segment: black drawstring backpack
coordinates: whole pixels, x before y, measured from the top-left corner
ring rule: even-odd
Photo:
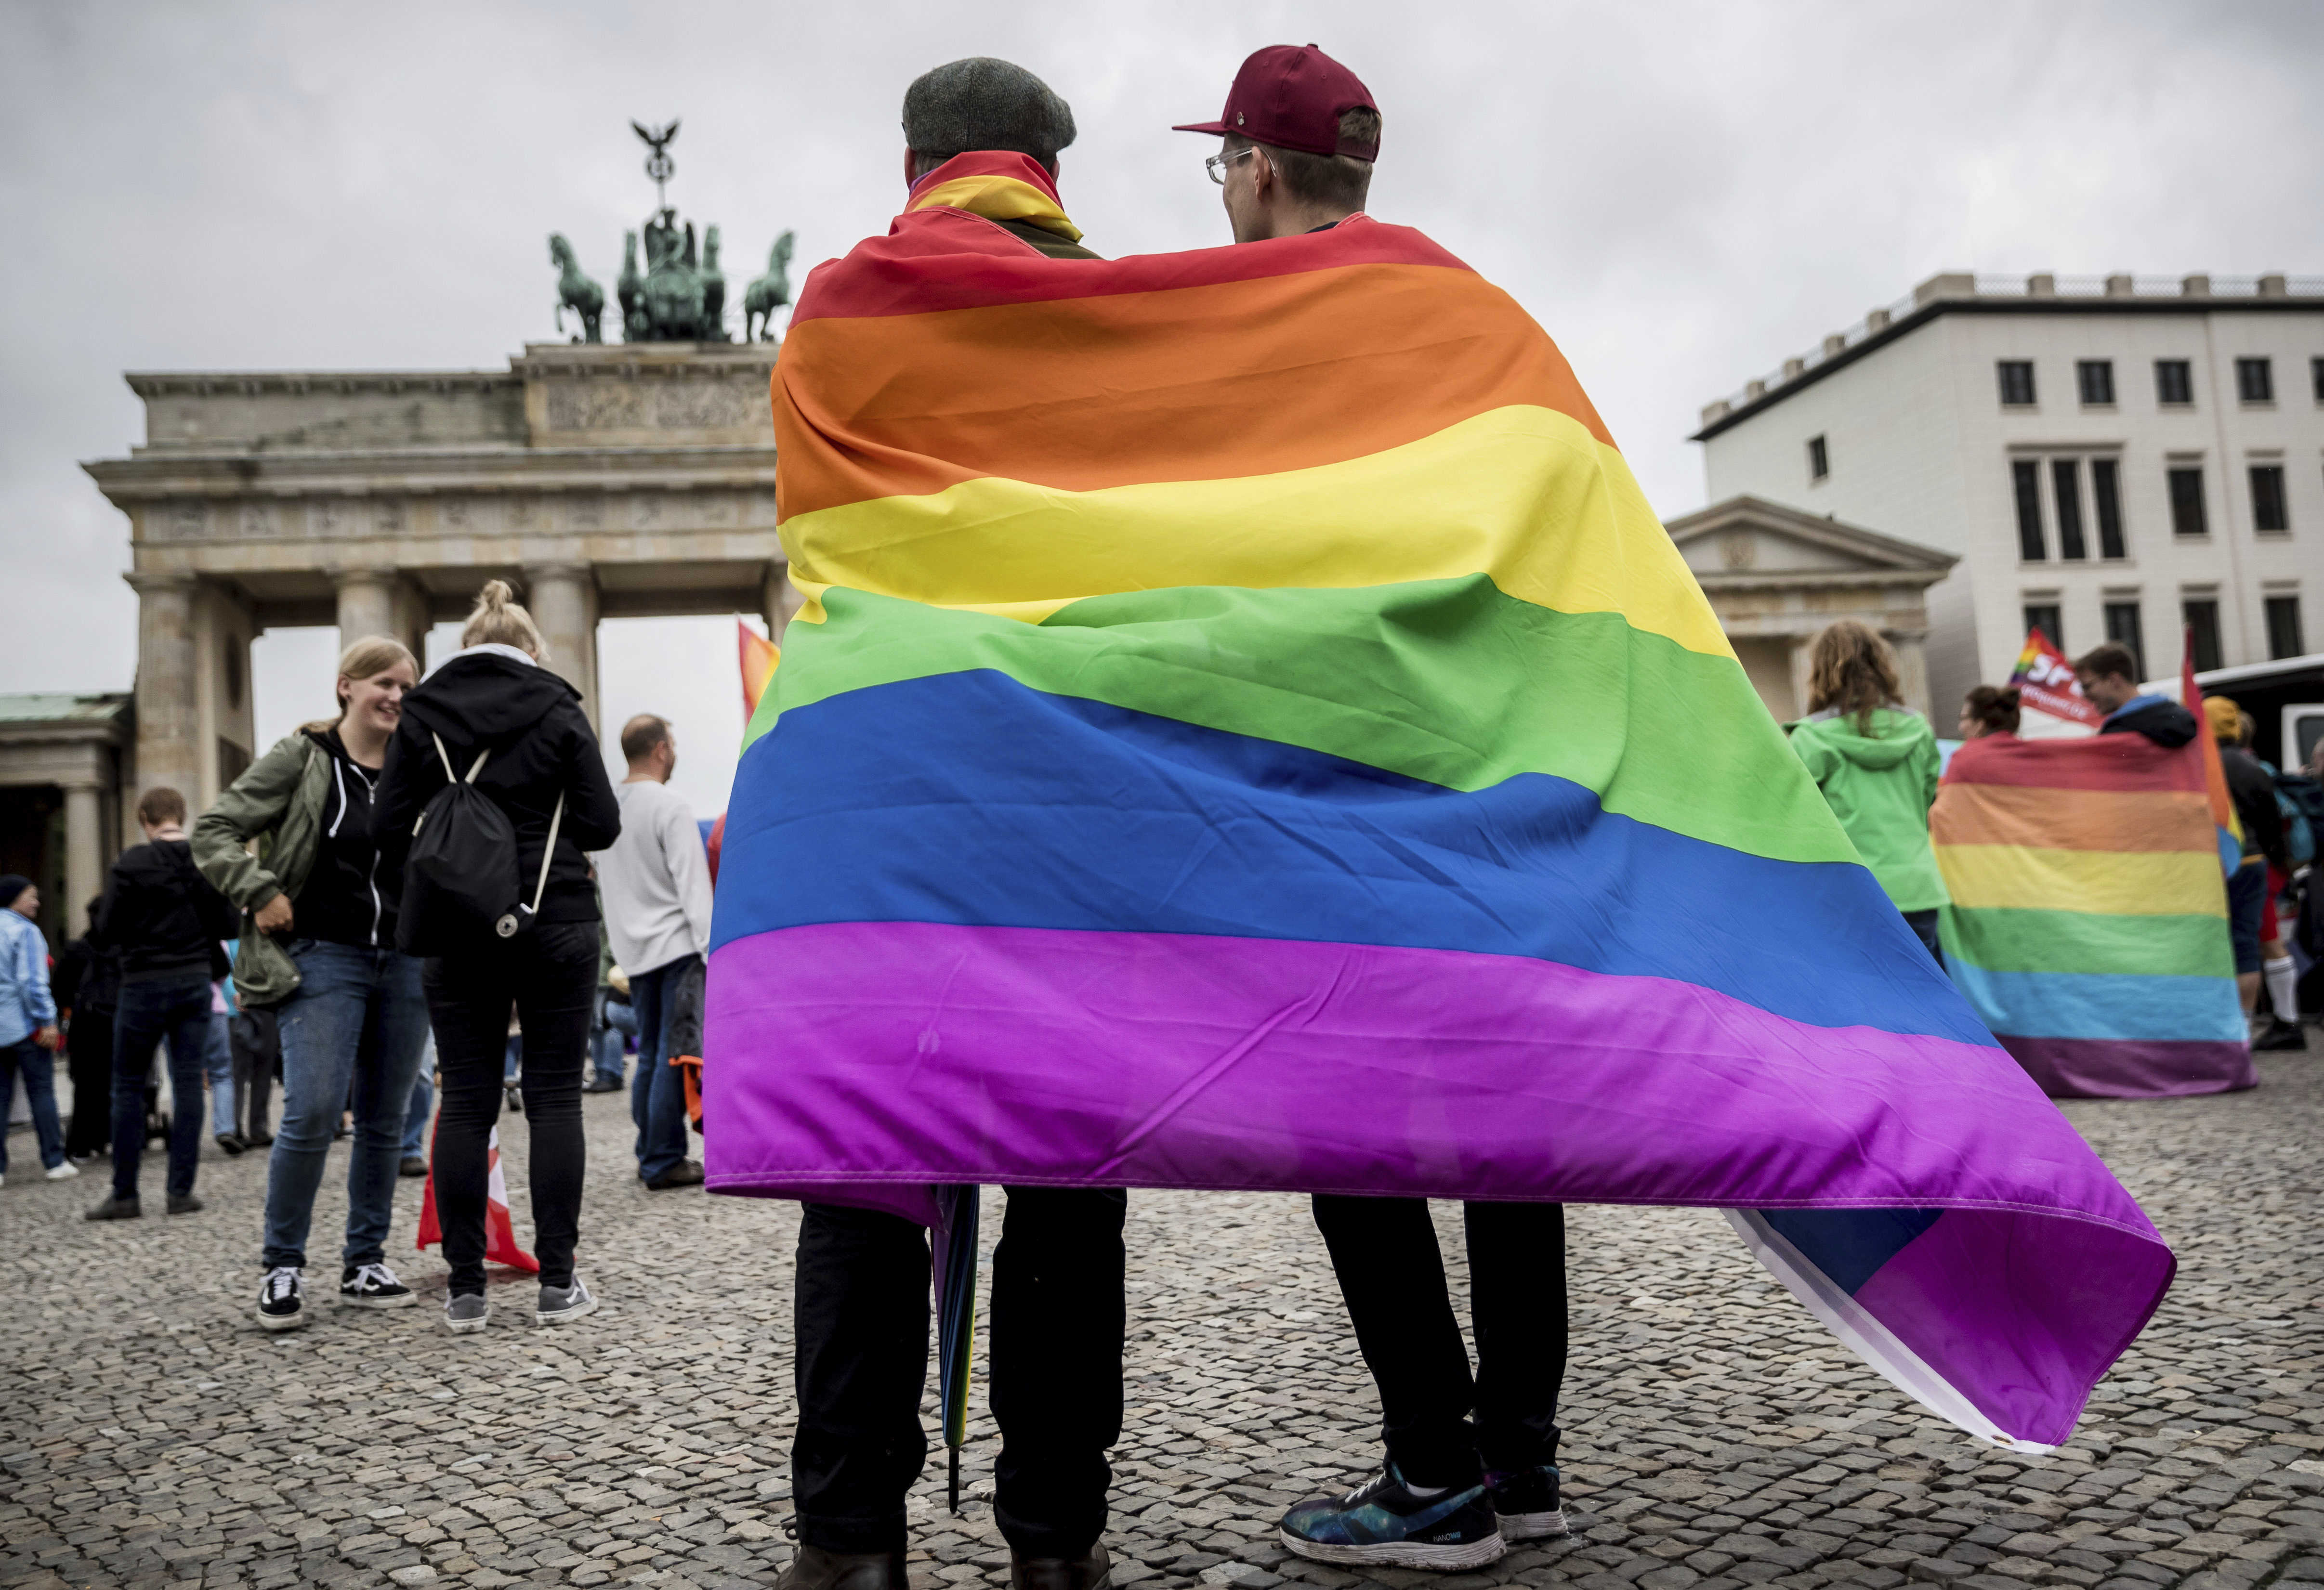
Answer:
[[[521,896],[514,829],[504,811],[475,784],[490,753],[480,752],[464,780],[455,772],[439,735],[432,737],[445,768],[448,785],[430,799],[415,822],[397,928],[397,949],[409,955],[440,956],[476,948],[482,940],[512,941],[530,930],[542,899],[560,823],[564,796],[560,792],[552,818],[534,894],[529,904]]]

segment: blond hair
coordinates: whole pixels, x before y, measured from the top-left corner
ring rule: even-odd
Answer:
[[[1872,712],[1880,708],[1901,703],[1894,651],[1878,633],[1859,620],[1843,618],[1823,630],[1812,645],[1809,686],[1811,713],[1831,708],[1854,718],[1858,734],[1870,734]]]
[[[513,601],[513,591],[507,582],[494,578],[486,582],[478,593],[476,602],[462,630],[461,642],[463,648],[491,643],[512,645],[529,653],[539,661],[547,662],[549,651],[528,610]]]
[[[420,669],[414,655],[402,642],[389,637],[375,635],[360,639],[345,648],[338,660],[334,688],[340,715],[303,724],[300,728],[324,733],[344,719],[347,699],[338,685],[347,680],[372,676],[401,664],[410,668],[415,685]]]

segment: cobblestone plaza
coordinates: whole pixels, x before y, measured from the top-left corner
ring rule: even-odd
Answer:
[[[765,1585],[788,1558],[792,1205],[643,1190],[632,1177],[625,1098],[589,1099],[592,1165],[580,1262],[605,1307],[570,1328],[534,1328],[530,1280],[497,1274],[492,1330],[453,1339],[440,1327],[441,1259],[410,1253],[420,1184],[401,1185],[390,1257],[423,1292],[420,1309],[363,1313],[318,1305],[310,1328],[269,1337],[253,1320],[264,1156],[205,1157],[198,1215],[91,1226],[79,1218],[103,1178],[0,1189],[0,1585]],[[2181,1264],[2172,1296],[2098,1391],[2073,1442],[2049,1458],[1994,1452],[1920,1411],[1856,1361],[1752,1262],[1715,1212],[1577,1208],[1569,1218],[1573,1344],[1563,1454],[1572,1538],[1524,1548],[1443,1585],[1574,1583],[1583,1590],[1731,1590],[1741,1585],[2231,1590],[2324,1578],[2323,1255],[2313,1240],[2324,1080],[2306,1056],[2264,1057],[2259,1090],[2180,1102],[2071,1102],[2063,1107],[2161,1227]],[[1130,1198],[1129,1409],[1113,1486],[1115,1582],[1155,1586],[1419,1585],[1439,1576],[1409,1571],[1343,1572],[1290,1558],[1276,1540],[1276,1518],[1303,1494],[1354,1483],[1375,1461],[1376,1406],[1303,1198],[1146,1193]],[[973,1408],[964,1516],[945,1511],[940,1449],[915,1495],[913,1572],[922,1585],[1005,1585],[1008,1562],[987,1503],[995,1438],[979,1383]],[[341,1145],[317,1209],[313,1254],[329,1254],[345,1215]],[[1457,1208],[1436,1207],[1456,1294],[1463,1285]],[[524,1128],[504,1120],[521,1232]],[[986,1241],[999,1229],[998,1192],[987,1193]]]

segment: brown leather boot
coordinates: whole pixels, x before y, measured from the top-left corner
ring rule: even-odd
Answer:
[[[775,1590],[909,1590],[904,1552],[838,1553],[803,1544],[778,1581]]]
[[[1110,1561],[1102,1541],[1081,1558],[1028,1558],[1010,1552],[1010,1590],[1107,1590],[1110,1584]]]

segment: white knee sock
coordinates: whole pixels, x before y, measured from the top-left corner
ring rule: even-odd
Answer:
[[[2295,965],[2291,956],[2286,956],[2264,961],[2263,970],[2266,988],[2277,1018],[2291,1024],[2300,1020],[2297,1003]]]

